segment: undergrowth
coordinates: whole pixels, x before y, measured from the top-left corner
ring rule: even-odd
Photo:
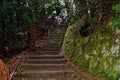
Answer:
[[[74,26],[70,26],[67,31],[66,33],[65,42],[65,53],[76,66],[82,71],[87,72],[93,75],[96,79],[103,78],[106,80],[118,80],[120,77],[119,78],[120,68],[118,66],[119,62],[120,50],[118,46],[118,43],[120,43],[120,37],[119,37],[116,35],[112,36],[111,32],[112,33],[114,33],[111,28],[108,27],[110,26],[100,26],[103,28],[97,27],[99,28],[96,28],[95,32],[87,37],[82,37],[79,33],[78,28],[80,27]]]

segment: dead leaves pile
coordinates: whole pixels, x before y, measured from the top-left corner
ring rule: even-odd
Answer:
[[[2,60],[0,58],[0,80],[8,80],[9,76],[9,68],[7,68]]]

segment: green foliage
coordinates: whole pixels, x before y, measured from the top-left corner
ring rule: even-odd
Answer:
[[[96,33],[93,34],[95,35],[91,35],[91,37],[88,43],[84,43],[85,39],[86,38],[81,37],[78,33],[76,36],[76,32],[79,30],[78,27],[76,27],[70,26],[67,31],[65,41],[65,51],[66,55],[70,58],[73,63],[80,68],[80,70],[87,72],[98,78],[102,77],[105,78],[107,79],[105,80],[117,80],[119,77],[119,72],[115,70],[115,65],[117,65],[119,60],[117,57],[118,57],[117,53],[112,54],[111,49],[111,47],[115,45],[113,40],[112,39],[112,38],[109,33],[109,32],[113,31],[109,28],[103,27],[102,26],[103,30],[102,29],[98,28],[96,29]],[[105,32],[106,31],[106,29],[108,33]],[[104,32],[103,31],[104,30],[105,30]],[[102,31],[102,35],[101,34]]]
[[[5,56],[10,54],[14,54],[9,52],[11,52],[10,50],[14,48],[13,45],[19,43],[20,43],[20,39],[19,39],[17,34],[20,32],[24,32],[23,33],[27,30],[33,25],[40,19],[47,17],[48,16],[44,13],[46,12],[45,9],[45,4],[51,3],[51,1],[49,0],[21,0],[1,0],[0,3],[0,44],[1,42],[0,47],[0,55],[3,55],[4,53]],[[19,49],[19,46],[18,47]],[[7,48],[9,49],[6,49]]]
[[[47,8],[46,9],[47,14],[49,15],[53,14],[54,11],[56,11],[56,15],[59,15],[62,10],[63,8],[64,10],[64,6],[59,3],[61,2],[57,2],[49,4]]]
[[[120,4],[117,4],[114,8],[113,6],[113,11],[114,9],[116,13],[120,13]]]
[[[114,7],[113,8],[113,9],[115,12],[116,13],[113,21],[112,28],[115,29],[116,27],[120,27],[120,4],[118,4]]]
[[[116,65],[118,65],[120,59],[118,59],[118,57],[120,52],[120,48],[118,45],[120,43],[116,43],[115,40],[118,39],[117,35],[114,33],[112,29],[116,29],[117,26],[119,30],[120,24],[120,4],[118,4],[120,1],[118,0],[107,0],[103,1],[95,0],[91,1],[87,0],[86,2],[82,0],[74,0],[74,1],[76,8],[74,15],[73,16],[73,12],[72,12],[68,14],[71,19],[72,22],[75,22],[73,23],[78,25],[74,26],[70,26],[66,34],[65,43],[65,52],[67,56],[71,59],[71,61],[83,71],[87,72],[93,75],[94,77],[99,78],[103,78],[106,80],[118,80],[119,76],[118,74],[120,73],[119,69],[116,70]],[[85,19],[86,19],[91,23],[90,30],[90,34],[87,38],[86,36],[85,38],[79,35],[79,30],[82,25],[86,22]],[[114,19],[113,21],[110,19]],[[112,25],[111,27],[111,23],[113,23]],[[115,52],[115,48],[117,49]],[[116,47],[116,46],[119,47],[117,48]],[[113,10],[112,8],[113,6]],[[69,9],[70,11],[70,8]]]

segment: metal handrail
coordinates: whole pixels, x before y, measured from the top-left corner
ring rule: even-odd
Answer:
[[[10,75],[10,76],[9,80],[13,80],[12,79],[15,73],[19,66],[19,65],[27,51],[29,51],[29,49],[28,49],[24,51],[23,51],[21,56],[18,56],[18,59],[20,60],[18,60],[14,70],[13,71]]]
[[[16,63],[16,65],[13,71],[9,76],[10,76],[9,79],[10,80],[12,80],[14,76],[14,75],[18,68],[20,63],[21,62],[23,58],[26,54],[31,48],[28,49],[24,51],[23,51],[21,56],[18,56],[18,60],[19,59]],[[48,28],[48,32],[47,35],[48,33],[47,38],[48,39],[50,31],[52,30],[54,26],[56,21],[55,20],[50,28],[49,30]],[[36,47],[35,46],[31,49],[35,49]]]
[[[50,28],[49,30],[48,28],[48,32],[47,35],[48,33],[47,38],[48,39],[50,31],[52,30],[56,22],[56,20],[55,20]]]

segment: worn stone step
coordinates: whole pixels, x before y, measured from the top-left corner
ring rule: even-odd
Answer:
[[[48,52],[54,54],[55,52],[59,52],[60,50],[61,49],[57,50],[48,50],[44,49],[40,49],[37,51],[44,53],[48,53]],[[52,53],[52,52],[53,52],[54,53]]]
[[[53,44],[54,42],[54,45],[58,45],[59,46],[62,42],[64,40],[55,40],[49,39],[47,44]]]
[[[52,46],[60,46],[62,43],[63,40],[60,41],[59,40],[50,40],[48,41],[47,46],[53,44]],[[53,43],[54,43],[54,44]]]
[[[44,46],[49,46],[47,45],[52,46],[60,46],[61,41],[60,43],[58,42],[53,42],[55,43],[51,42],[47,42]]]
[[[61,35],[62,36],[62,34],[61,33],[63,32],[60,33],[55,33],[55,31],[51,33],[50,34],[49,36],[53,36],[52,35],[57,36]]]
[[[63,39],[64,35],[56,35],[52,34],[54,35],[49,35],[48,39]]]
[[[52,40],[57,39],[61,39],[62,41],[63,37],[64,36],[60,36],[56,37],[50,37],[47,39],[54,39]]]
[[[59,52],[61,50],[59,49],[39,49],[39,51],[44,52],[52,52],[56,51]]]
[[[47,49],[45,48],[52,49],[60,49],[62,47],[56,46],[58,47],[54,46],[52,47],[50,46],[43,46],[45,47],[37,48],[38,50],[41,49]]]
[[[48,48],[46,47],[51,48],[57,48],[61,47],[62,43],[63,42],[56,42],[56,44],[51,43],[47,43],[42,46],[41,48]]]
[[[38,49],[60,49],[62,47],[49,47],[45,46],[40,48]]]
[[[30,72],[28,71],[22,73],[22,79],[25,80],[81,80],[80,76],[79,79],[76,75],[76,73],[75,75],[72,71],[68,70],[65,70],[67,71],[51,71],[53,72],[45,71],[42,72],[36,71],[32,73],[30,70]]]
[[[60,47],[61,47],[62,43],[58,44],[58,43],[55,43],[59,45],[53,45],[55,44],[51,45],[53,44],[46,44],[44,47],[43,45],[43,49],[45,47],[52,47],[50,48],[57,47],[55,48]]]
[[[73,71],[69,70],[60,70],[46,71],[40,71],[36,70],[38,71],[25,71],[20,74],[22,75],[16,75],[13,80],[86,80],[84,79],[83,79],[77,76]]]
[[[24,68],[26,70],[60,70],[69,69],[68,65],[63,63],[64,64],[23,64],[22,63],[21,68]]]
[[[62,41],[64,39],[61,37],[57,37],[59,38],[48,38],[48,40],[57,40]]]
[[[22,66],[31,67],[63,67],[68,65],[66,64],[22,64]]]
[[[57,33],[54,32],[49,34],[49,37],[53,36],[52,37],[64,36],[64,35],[66,31],[62,31],[64,32],[57,32],[59,33],[55,32]]]
[[[55,75],[53,76],[60,75],[64,75],[68,73],[69,74],[73,74],[73,71],[69,70],[60,70],[56,71],[57,70],[53,71],[26,71],[22,72],[22,76],[44,76],[48,75],[46,76],[50,75],[48,76]]]
[[[64,40],[60,39],[48,39],[48,42],[51,43],[60,43]]]
[[[49,35],[49,38],[56,38],[63,37],[63,35],[56,35],[52,34],[54,35]]]
[[[61,55],[60,51],[61,49],[62,44],[64,39],[64,37],[66,30],[67,27],[65,27],[59,26],[61,27],[57,27],[58,31],[59,32],[54,32],[54,31],[50,33],[48,39],[47,39],[45,44],[37,48],[36,48],[35,52],[32,53],[34,54],[29,54],[29,55],[26,61],[28,62],[25,64],[21,64],[20,68],[19,69],[21,73],[20,78],[18,79],[18,76],[16,79],[18,80],[81,80],[73,70],[70,65],[64,57],[64,55]]]
[[[62,36],[65,31],[57,33],[54,32],[49,34],[49,36],[60,36],[61,35]]]
[[[49,42],[44,45],[45,46],[58,47],[56,46],[60,47],[62,42],[63,41],[47,41]]]
[[[62,43],[61,45],[62,42],[58,43],[58,41],[56,44],[48,43],[43,46],[44,47],[61,47]]]
[[[59,48],[43,48],[39,49],[39,51],[59,51],[61,49]]]
[[[47,44],[51,45],[49,44],[58,45],[59,46],[62,42],[64,40],[52,40],[50,39]]]
[[[56,76],[36,76],[38,77],[34,76],[30,77],[25,77],[19,80],[84,80],[82,79],[78,78],[80,79],[69,76],[61,75],[62,76],[58,75]],[[17,78],[16,80],[18,80]]]
[[[30,59],[63,59],[65,57],[62,55],[31,55]]]
[[[59,53],[59,51],[41,51],[37,50],[35,53],[35,55],[58,55]]]
[[[42,63],[47,64],[62,64],[67,62],[67,60],[65,59],[29,59],[28,62],[30,64],[44,64]]]
[[[60,52],[58,51],[60,50],[54,51],[43,51],[38,49],[36,52],[39,53],[48,53],[52,54]]]
[[[64,36],[62,35],[56,35],[52,34],[54,35],[49,35],[48,39],[49,38],[55,38],[53,39],[58,38],[62,38]]]
[[[60,46],[45,46],[37,48],[38,49],[48,48],[51,49],[51,48],[54,49],[52,48],[56,49],[60,49],[62,47]]]
[[[63,40],[63,37],[59,37],[55,38],[54,37],[51,37],[47,39],[50,40]]]
[[[61,47],[55,47],[45,46],[41,48],[37,48],[37,50],[44,49],[61,49]]]

